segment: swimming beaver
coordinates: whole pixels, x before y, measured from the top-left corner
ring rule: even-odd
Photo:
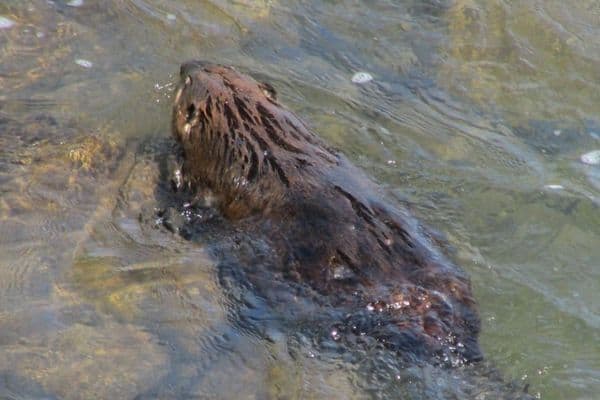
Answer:
[[[333,334],[334,339],[345,334],[368,336],[412,359],[472,362],[482,358],[478,343],[480,321],[467,276],[437,249],[432,235],[405,212],[384,201],[377,186],[346,158],[329,147],[291,112],[280,104],[272,85],[256,81],[231,67],[192,60],[181,65],[181,81],[176,92],[172,118],[173,134],[181,146],[183,155],[182,176],[188,186],[201,191],[210,191],[220,211],[232,224],[264,236],[274,250],[275,271],[290,282],[309,285],[311,290],[327,298],[328,304],[344,310],[345,319]]]

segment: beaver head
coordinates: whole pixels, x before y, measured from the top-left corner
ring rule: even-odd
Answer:
[[[334,165],[338,158],[291,112],[282,106],[277,100],[276,92],[271,85],[259,82],[231,67],[198,61],[183,63],[180,72],[181,78],[176,92],[172,118],[173,134],[182,146],[184,158],[183,177],[193,186],[201,186],[212,190],[220,201],[221,209],[229,216],[243,216],[253,209],[265,209],[269,202],[276,202],[287,196],[292,188],[301,180],[305,186],[307,180],[297,177],[316,163]]]
[[[236,122],[240,122],[240,117],[248,123],[252,118],[245,106],[249,98],[255,103],[276,102],[276,92],[271,85],[257,82],[252,79],[237,72],[234,68],[226,66],[206,63],[201,61],[190,61],[181,65],[180,72],[181,80],[176,92],[173,116],[173,129],[176,139],[183,143],[189,140],[192,128],[198,125],[215,122],[215,117],[225,117],[225,121],[217,121],[228,125],[220,125],[221,129],[229,130],[237,128]],[[204,129],[210,128],[204,125]]]

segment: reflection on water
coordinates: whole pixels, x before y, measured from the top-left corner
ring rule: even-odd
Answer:
[[[499,378],[489,376],[496,367],[509,380],[546,399],[592,398],[600,388],[600,364],[595,349],[600,339],[599,166],[581,162],[581,155],[600,149],[600,58],[600,6],[597,1],[453,1],[355,2],[263,1],[6,1],[0,3],[0,354],[0,398],[140,398],[209,397],[232,398],[424,398],[467,397],[477,392],[498,399]],[[444,371],[423,367],[400,369],[389,354],[366,354],[324,349],[306,329],[284,328],[291,323],[282,310],[265,309],[260,299],[221,269],[210,255],[225,234],[211,234],[204,245],[187,242],[155,224],[155,209],[167,205],[165,161],[171,151],[169,141],[169,101],[179,62],[194,57],[235,64],[274,84],[282,98],[330,143],[338,147],[382,182],[393,197],[409,205],[417,215],[448,235],[460,263],[471,275],[484,322],[482,344],[492,367],[481,370]],[[350,78],[359,70],[371,74],[374,80],[357,86]]]

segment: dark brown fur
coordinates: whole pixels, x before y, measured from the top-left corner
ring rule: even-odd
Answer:
[[[477,341],[480,324],[468,277],[436,248],[429,234],[405,212],[383,201],[377,186],[343,156],[330,149],[291,112],[279,103],[271,86],[254,80],[230,67],[200,62],[188,62],[181,66],[181,83],[176,95],[173,113],[173,133],[182,146],[184,157],[183,176],[192,187],[211,190],[223,215],[238,225],[248,221],[266,236],[276,251],[281,265],[277,268],[291,281],[306,283],[317,292],[328,297],[334,306],[350,308],[363,316],[371,314],[379,319],[377,332],[363,332],[351,319],[347,331],[370,334],[380,341],[403,352],[413,351],[432,356],[451,357],[460,361],[473,361],[481,357]]]

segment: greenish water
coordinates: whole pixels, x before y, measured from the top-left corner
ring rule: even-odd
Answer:
[[[459,398],[461,378],[424,368],[398,374],[323,353],[302,335],[290,335],[266,322],[253,331],[236,315],[236,298],[202,245],[189,243],[145,220],[161,202],[156,189],[165,178],[161,166],[169,151],[170,101],[180,62],[198,58],[236,65],[275,85],[281,99],[322,136],[374,176],[393,198],[406,204],[422,219],[445,234],[456,249],[456,259],[471,276],[483,321],[482,345],[488,360],[509,380],[542,399],[594,399],[600,391],[600,166],[583,163],[580,156],[600,148],[600,3],[596,1],[368,1],[8,1],[0,3],[0,398],[441,398]],[[350,80],[358,70],[372,74],[373,81],[359,85]]]

